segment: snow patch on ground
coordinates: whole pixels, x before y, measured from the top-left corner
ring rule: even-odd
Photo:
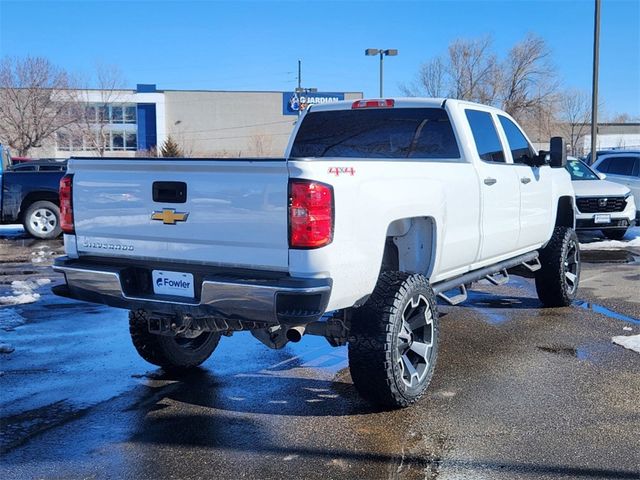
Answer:
[[[5,236],[13,237],[23,235],[25,231],[22,225],[0,225],[0,237]]]
[[[622,249],[630,247],[640,247],[640,227],[635,227],[628,230],[623,240],[608,240],[594,234],[584,232],[580,234],[581,239],[580,246],[580,250],[592,250],[615,249]]]
[[[22,325],[26,323],[26,321],[15,309],[8,307],[0,308],[0,329],[7,331],[12,331],[17,327]]]
[[[39,279],[35,281],[12,281],[11,286],[13,295],[7,296],[0,296],[0,305],[18,305],[22,304],[33,303],[39,300],[40,295],[34,291],[41,286],[50,283],[50,279]]]
[[[631,336],[618,336],[612,337],[612,342],[619,345],[623,346],[623,347],[634,351],[640,353],[640,335],[635,335]]]

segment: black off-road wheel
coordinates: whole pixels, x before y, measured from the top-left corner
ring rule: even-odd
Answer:
[[[428,281],[423,275],[396,272],[383,272],[369,300],[361,307],[354,310],[352,319],[348,350],[350,371],[355,387],[364,398],[377,405],[394,408],[407,407],[420,399],[427,388],[433,375],[438,349],[438,317],[436,299]]]
[[[542,268],[535,273],[535,283],[538,296],[545,307],[558,307],[569,306],[575,298],[577,293],[580,275],[580,252],[578,239],[574,230],[566,227],[556,227],[550,241],[540,252],[540,260]]]
[[[47,201],[37,201],[30,205],[23,214],[23,225],[26,231],[33,237],[41,239],[50,239],[58,237],[61,233],[60,220],[60,214],[59,207],[54,203]]]
[[[624,228],[620,229],[610,229],[602,230],[603,235],[607,238],[613,240],[622,240],[625,235],[627,231],[627,228]]]
[[[129,311],[129,325],[132,342],[139,355],[149,363],[168,369],[186,369],[198,366],[209,358],[219,343],[221,333],[213,332],[202,332],[196,336],[188,337],[159,335],[150,333],[148,329],[148,317],[145,311]]]

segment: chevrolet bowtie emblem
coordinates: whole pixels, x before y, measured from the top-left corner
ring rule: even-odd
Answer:
[[[151,220],[157,220],[161,221],[165,224],[170,225],[174,225],[178,222],[182,222],[187,220],[189,213],[183,212],[176,212],[175,209],[164,209],[161,211],[154,211],[151,216]]]

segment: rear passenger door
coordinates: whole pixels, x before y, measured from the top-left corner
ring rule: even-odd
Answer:
[[[525,163],[528,158],[533,158],[535,153],[526,137],[518,126],[506,116],[498,114],[499,121],[506,142],[507,156],[512,158],[513,168],[516,173],[520,192],[520,231],[517,243],[518,249],[524,249],[528,247],[537,246],[543,243],[547,240],[549,230],[555,210],[552,205],[552,179],[550,166],[532,167]]]
[[[483,261],[502,256],[507,256],[517,248],[519,225],[520,193],[518,181],[513,166],[506,162],[506,156],[496,126],[493,115],[487,111],[466,108],[465,113],[474,139],[477,153],[480,161],[475,162],[478,167],[481,192],[481,245],[479,261]],[[478,208],[470,204],[469,208]]]

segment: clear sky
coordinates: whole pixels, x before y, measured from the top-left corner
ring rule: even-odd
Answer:
[[[542,36],[550,46],[564,86],[590,91],[594,0],[500,0],[349,1],[91,1],[18,1],[0,0],[0,54],[13,56],[36,55],[47,57],[56,64],[85,77],[90,76],[97,62],[118,65],[132,89],[138,83],[156,83],[159,89],[255,90],[292,90],[296,85],[297,59],[303,59],[303,87],[315,87],[322,91],[362,91],[367,96],[378,96],[378,59],[364,56],[364,48],[397,48],[400,56],[385,59],[385,96],[400,95],[399,84],[412,81],[422,61],[446,51],[447,44],[456,38],[492,35],[497,53],[502,54],[529,31]],[[626,112],[640,117],[640,0],[602,0],[600,90],[606,114]]]

